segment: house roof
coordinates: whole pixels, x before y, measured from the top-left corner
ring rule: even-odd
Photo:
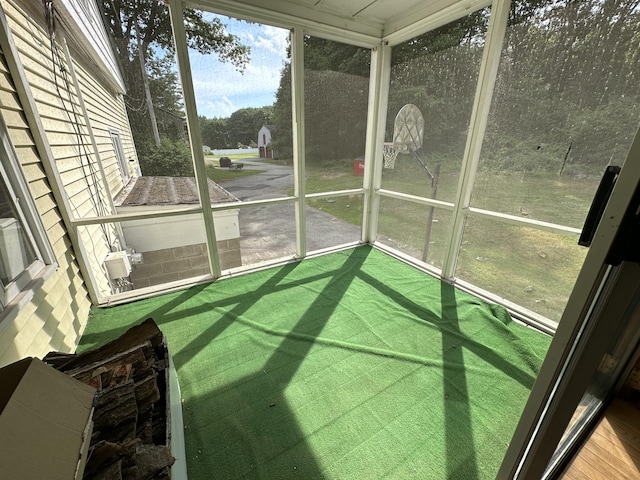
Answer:
[[[197,185],[194,177],[147,176],[138,177],[130,191],[118,206],[182,205],[187,204],[198,204],[198,194]],[[209,194],[211,203],[217,203],[238,202],[238,198],[210,179],[208,179]]]

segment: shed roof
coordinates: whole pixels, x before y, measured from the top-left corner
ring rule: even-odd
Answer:
[[[152,206],[194,204],[198,204],[198,191],[196,182],[194,177],[147,176],[138,177],[128,194],[117,206]],[[211,203],[218,203],[237,202],[239,199],[212,180],[208,179],[209,194]]]

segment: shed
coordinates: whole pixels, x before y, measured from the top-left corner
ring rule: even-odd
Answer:
[[[272,147],[272,141],[275,135],[275,125],[263,125],[258,133],[258,137],[259,157],[269,159],[278,157]]]

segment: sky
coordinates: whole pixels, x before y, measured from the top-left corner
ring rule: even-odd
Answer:
[[[250,59],[243,74],[238,72],[232,64],[220,62],[216,54],[202,55],[194,51],[190,51],[190,59],[198,113],[208,118],[226,118],[240,108],[270,106],[275,102],[275,94],[279,86],[280,74],[286,58],[287,42],[289,31],[279,28],[245,22],[222,16],[218,16],[229,32],[239,37],[241,43],[251,48]]]

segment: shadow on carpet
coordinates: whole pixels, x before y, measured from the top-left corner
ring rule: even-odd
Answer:
[[[368,246],[364,246],[116,307],[93,310],[78,351],[102,344],[149,317],[154,318],[167,337],[182,389],[189,478],[193,480],[254,478],[275,479],[378,479],[489,479],[495,476],[551,339],[547,336],[512,321],[504,308],[481,301]]]

